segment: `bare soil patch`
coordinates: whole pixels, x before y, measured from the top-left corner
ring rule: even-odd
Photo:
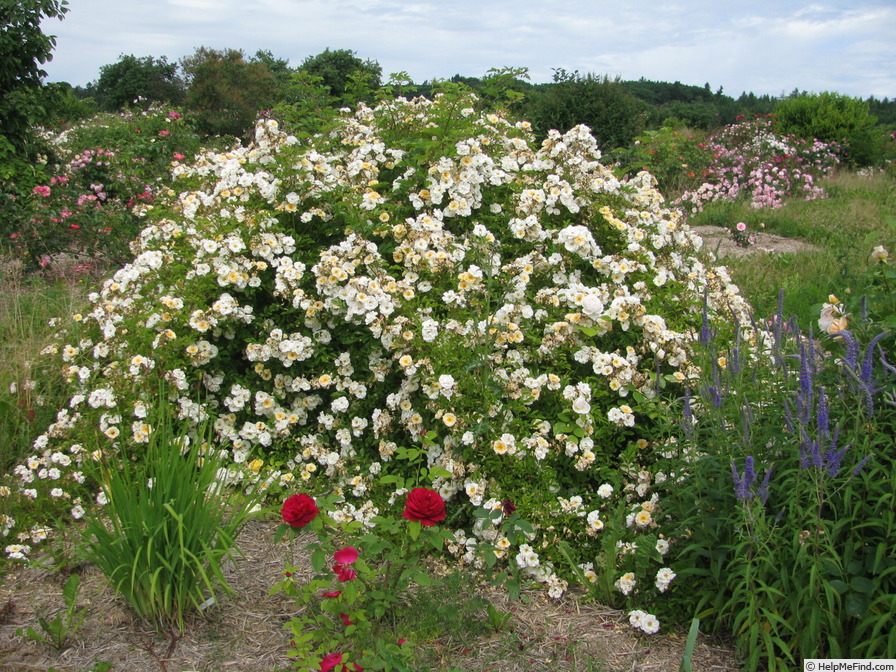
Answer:
[[[751,235],[755,236],[756,240],[754,244],[747,246],[741,246],[736,244],[727,228],[715,226],[695,226],[690,228],[704,240],[704,249],[714,253],[718,259],[730,256],[740,257],[756,254],[783,253],[793,253],[805,251],[816,251],[820,248],[804,241],[784,237],[759,231],[752,231]]]
[[[0,589],[0,672],[56,671],[61,672],[87,672],[99,663],[109,663],[111,672],[272,672],[291,669],[286,653],[289,638],[282,627],[297,611],[297,606],[286,597],[269,595],[270,588],[281,580],[286,562],[297,563],[309,577],[312,572],[302,544],[272,543],[277,522],[253,520],[238,539],[243,554],[228,566],[227,576],[236,593],[191,621],[183,638],[174,639],[138,621],[93,567],[78,567],[82,580],[79,604],[90,607],[87,618],[67,649],[60,651],[17,635],[16,628],[38,627],[37,616],[51,617],[63,607],[62,592],[65,576],[35,567],[20,567],[9,573]],[[494,672],[608,670],[678,672],[687,633],[664,630],[660,635],[640,636],[628,624],[626,614],[584,601],[572,591],[560,600],[552,600],[542,591],[525,591],[519,600],[511,601],[505,592],[484,586],[471,578],[470,590],[482,592],[497,609],[513,613],[507,628],[475,641],[440,641],[424,643],[439,670],[490,670]],[[730,647],[701,637],[694,653],[694,671],[741,671]]]

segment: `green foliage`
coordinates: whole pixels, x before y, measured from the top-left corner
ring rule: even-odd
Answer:
[[[571,73],[561,68],[555,69],[554,82],[532,96],[522,113],[532,124],[537,136],[544,137],[552,128],[564,132],[579,124],[585,124],[590,128],[602,151],[607,152],[617,148],[629,146],[643,128],[642,113],[645,108],[644,104],[626,92],[619,79],[589,74],[582,76],[576,71]]]
[[[278,103],[273,110],[272,116],[282,123],[284,130],[300,138],[307,138],[323,131],[331,124],[335,122],[338,113],[335,106],[336,100],[329,92],[329,88],[323,85],[322,78],[300,70],[291,74],[284,90],[282,102]]]
[[[174,161],[193,155],[200,147],[190,119],[171,108],[153,107],[143,110],[130,110],[117,114],[104,114],[78,124],[59,134],[46,134],[46,140],[53,149],[41,180],[28,191],[8,200],[6,209],[12,216],[0,221],[1,245],[8,254],[23,259],[34,269],[61,262],[58,255],[64,253],[110,263],[123,263],[129,254],[129,245],[143,225],[140,214],[146,211],[157,198],[160,179],[166,176]]]
[[[39,66],[51,59],[51,53],[55,43],[55,37],[43,34],[41,23],[44,19],[63,18],[68,9],[66,0],[1,0],[0,5],[0,106],[0,138],[13,145],[16,154],[22,151],[31,132],[31,125],[43,120],[43,110],[37,105],[23,105],[22,95],[40,87],[42,78],[47,74]]]
[[[183,59],[181,63],[188,85],[186,104],[188,110],[196,116],[197,126],[204,134],[247,138],[260,112],[273,106],[276,100],[277,81],[263,60],[246,60],[243,51],[233,49],[217,50],[199,47],[193,55]]]
[[[163,386],[145,404],[151,411],[145,420],[139,417],[134,422],[143,426],[146,444],[133,443],[114,454],[103,453],[96,476],[102,487],[103,508],[90,512],[83,533],[84,557],[99,568],[116,592],[122,596],[140,617],[165,627],[184,629],[184,620],[190,613],[204,610],[220,598],[221,592],[230,590],[222,571],[223,563],[236,551],[236,537],[255,503],[254,498],[229,496],[217,481],[220,458],[208,442],[208,423],[196,431],[179,429]]]
[[[89,274],[71,268],[71,277],[59,278],[47,275],[30,275],[25,273],[21,264],[7,261],[0,276],[0,340],[3,344],[3,356],[0,362],[0,432],[4,438],[4,447],[0,454],[0,474],[8,474],[15,464],[32,452],[34,439],[51,423],[65,403],[65,377],[57,366],[48,366],[49,362],[37,354],[44,348],[50,345],[62,322],[57,316],[77,314],[86,304],[86,288],[82,282]]]
[[[886,549],[896,529],[892,503],[896,474],[889,437],[896,417],[896,371],[884,358],[892,349],[892,336],[870,323],[819,341],[802,336],[796,321],[785,321],[779,312],[767,332],[746,331],[739,347],[720,346],[706,333],[701,364],[705,372],[693,398],[686,401],[683,424],[684,443],[673,469],[682,479],[669,506],[687,534],[675,550],[680,587],[692,592],[692,611],[715,630],[731,630],[750,669],[789,670],[799,659],[888,657],[896,653],[896,642],[883,627],[883,611],[891,604],[896,586],[896,563]],[[752,339],[764,343],[758,356],[750,355]],[[822,319],[819,328],[831,332]]]
[[[869,113],[869,102],[832,92],[825,92],[818,94],[793,96],[779,101],[774,109],[783,132],[807,139],[814,138],[827,143],[842,143],[847,147],[843,157],[853,165],[865,166],[874,164],[880,156],[879,143],[875,126],[877,119]]]
[[[680,667],[680,672],[693,672],[692,659],[694,650],[699,632],[700,618],[693,618],[690,626]]]
[[[648,131],[634,139],[634,149],[625,156],[625,163],[628,173],[634,174],[641,170],[647,170],[657,179],[658,187],[667,198],[671,198],[700,183],[705,175],[710,157],[701,145],[702,135],[696,133],[686,126],[676,124],[663,127],[654,131]]]
[[[289,66],[287,59],[277,58],[270,50],[258,50],[252,58],[252,62],[263,64],[274,78],[275,84],[275,100],[281,101],[284,90],[288,86],[290,78],[294,71]]]
[[[95,102],[91,99],[80,98],[68,83],[50,83],[41,88],[40,93],[45,96],[45,105],[47,117],[45,125],[47,129],[54,129],[67,128],[76,123],[93,116],[97,111]]]
[[[298,72],[303,72],[310,76],[320,78],[319,82],[340,105],[355,106],[358,102],[371,103],[374,92],[381,86],[382,67],[374,60],[361,60],[353,51],[345,49],[332,50],[328,48],[319,54],[307,57],[298,68]]]
[[[22,629],[17,629],[17,635],[26,637],[31,640],[47,644],[59,650],[63,649],[71,638],[75,636],[87,615],[88,607],[78,607],[77,600],[80,587],[80,577],[76,574],[71,574],[65,584],[62,591],[65,609],[60,611],[51,621],[43,616],[38,616],[38,622],[42,632],[35,630],[32,626]]]
[[[97,102],[104,111],[115,111],[130,105],[137,105],[144,107],[154,102],[159,103],[165,102],[176,105],[183,104],[185,95],[185,85],[178,75],[176,63],[169,63],[164,55],[158,59],[148,56],[138,58],[132,55],[122,55],[117,63],[102,66],[94,91]]]

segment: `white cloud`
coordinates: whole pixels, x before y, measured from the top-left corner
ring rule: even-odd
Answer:
[[[55,59],[47,68],[51,79],[83,84],[97,78],[100,66],[117,61],[120,54],[166,56],[173,61],[190,54],[198,47],[240,48],[250,54],[265,48],[294,65],[326,48],[345,48],[380,63],[385,74],[405,70],[417,81],[454,75],[481,76],[491,67],[529,67],[533,81],[550,81],[553,68],[648,79],[721,86],[732,96],[744,91],[776,95],[797,88],[809,90],[832,89],[851,95],[896,96],[895,50],[891,37],[896,31],[896,7],[883,0],[808,2],[789,0],[755,0],[750,3],[721,3],[714,0],[647,0],[627,5],[589,0],[458,0],[438,3],[430,0],[202,0],[131,0],[114,4],[105,0],[78,0],[63,22],[48,22],[46,32],[59,36]]]

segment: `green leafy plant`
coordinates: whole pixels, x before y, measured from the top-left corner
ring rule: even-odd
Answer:
[[[683,589],[693,591],[693,613],[716,630],[730,628],[750,669],[787,670],[801,658],[840,657],[859,658],[896,652],[896,641],[885,629],[881,610],[893,602],[895,564],[884,549],[896,521],[892,508],[894,479],[893,456],[887,442],[894,420],[893,391],[896,386],[896,371],[886,358],[892,335],[872,323],[848,322],[841,305],[827,303],[819,321],[823,341],[802,335],[795,321],[785,321],[779,313],[766,328],[746,327],[736,347],[720,349],[708,331],[703,334],[705,372],[695,398],[686,397],[683,427],[685,440],[673,468],[685,485],[668,501],[687,536],[675,547],[675,566]]]
[[[80,577],[76,574],[72,574],[65,583],[62,591],[65,608],[57,613],[52,620],[42,616],[38,616],[38,623],[42,632],[38,632],[31,626],[17,629],[17,634],[38,642],[42,642],[60,650],[75,636],[87,615],[88,607],[79,607],[77,602],[80,586]]]
[[[85,557],[97,565],[113,587],[143,619],[183,631],[185,618],[189,613],[202,610],[229,589],[222,570],[223,564],[236,550],[236,535],[250,515],[255,502],[253,497],[230,497],[216,481],[220,460],[208,443],[207,423],[195,431],[179,430],[163,388],[158,394],[156,411],[147,421],[143,430],[147,435],[145,450],[138,451],[135,445],[102,459],[96,476],[102,484],[100,499],[104,507],[89,514],[83,535]]]
[[[868,102],[833,92],[823,92],[818,94],[791,96],[780,100],[775,107],[775,113],[781,125],[783,132],[810,139],[814,138],[823,142],[844,143],[844,158],[853,165],[866,166],[874,164],[880,155],[878,134],[875,128],[877,118],[870,113]]]
[[[306,527],[316,533],[317,541],[309,544],[314,578],[300,585],[294,578],[295,567],[287,567],[287,578],[272,590],[294,596],[303,607],[302,615],[292,619],[286,626],[291,632],[291,656],[296,658],[295,667],[303,669],[320,665],[320,669],[330,669],[337,664],[349,669],[387,669],[411,658],[411,648],[394,628],[398,618],[398,607],[407,602],[407,592],[412,584],[428,587],[434,583],[422,563],[426,548],[438,550],[454,536],[437,525],[446,518],[445,503],[435,490],[415,488],[408,492],[401,521],[389,516],[375,515],[367,519],[337,522],[332,514],[336,498],[319,497],[316,501],[307,495],[293,495],[285,501],[281,513],[284,523],[278,532],[300,534]]]
[[[489,603],[487,606],[487,617],[489,624],[493,630],[497,633],[501,632],[506,629],[513,617],[513,613],[499,610],[493,605]]]
[[[693,672],[692,659],[697,640],[699,633],[700,618],[693,618],[691,623],[687,637],[680,667],[680,672]]]
[[[664,126],[658,129],[648,131],[634,139],[634,148],[624,164],[629,172],[634,174],[641,170],[649,171],[657,180],[659,188],[667,197],[673,198],[689,188],[695,187],[701,183],[706,173],[710,157],[700,143],[704,134],[698,134],[685,126]]]

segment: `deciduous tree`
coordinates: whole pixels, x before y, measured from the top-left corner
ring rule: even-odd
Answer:
[[[165,55],[158,59],[151,56],[139,57],[123,54],[118,62],[102,66],[100,70],[100,76],[95,86],[95,96],[98,104],[103,110],[114,111],[143,98],[148,102],[167,102],[178,105],[183,103],[185,95],[185,84],[178,74],[177,64],[168,62]]]
[[[181,64],[187,78],[188,85],[186,105],[196,117],[200,130],[210,135],[230,135],[245,138],[251,131],[260,112],[273,106],[276,98],[276,81],[267,66],[261,61],[247,61],[242,51],[233,49],[217,50],[200,47],[193,55],[182,60]]]
[[[353,51],[344,49],[334,50],[327,49],[319,55],[307,57],[298,70],[320,78],[322,85],[328,87],[330,95],[346,104],[353,104],[360,98],[359,94],[367,93],[368,99],[376,89],[380,87],[382,70],[380,65],[374,60],[361,60]],[[361,92],[358,85],[367,90]]]
[[[42,121],[44,110],[41,97],[35,94],[41,88],[42,80],[48,74],[40,67],[52,58],[52,51],[56,42],[54,36],[44,34],[40,22],[46,18],[62,18],[68,9],[66,0],[0,0],[0,157],[6,158],[6,168],[0,166],[0,178],[6,177],[11,165],[9,157],[21,154],[27,145],[32,123]]]

